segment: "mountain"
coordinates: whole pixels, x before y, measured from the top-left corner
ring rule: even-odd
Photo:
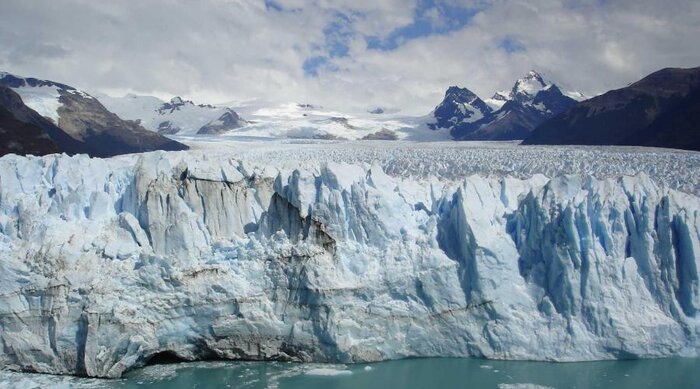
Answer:
[[[113,97],[105,95],[98,95],[100,100],[111,110],[124,118],[137,121],[147,129],[162,134],[170,134],[187,135],[221,133],[238,128],[249,124],[230,108],[205,104],[196,104],[192,101],[183,99],[178,96],[174,97],[167,102],[151,96],[142,96],[129,94],[123,97]]]
[[[626,87],[612,91],[579,103],[562,114],[540,125],[522,144],[577,144],[600,145],[629,145],[663,147],[696,150],[700,151],[700,67],[689,69],[667,68],[656,72]]]
[[[43,155],[53,153],[64,152],[68,154],[74,154],[81,153],[92,154],[94,150],[89,145],[70,136],[51,121],[25,105],[19,95],[10,88],[0,85],[0,126],[3,142],[0,155],[11,153],[23,155],[29,154],[36,155]]]
[[[20,121],[6,105],[13,105],[21,101],[20,97],[10,89],[5,87],[0,87],[0,138],[2,141],[0,144],[0,155],[5,155],[10,153],[22,155],[43,155],[61,152],[60,148],[42,128],[34,124]]]
[[[499,91],[494,94],[491,98],[484,100],[489,107],[493,110],[497,110],[503,107],[506,102],[510,100],[510,90],[503,91]]]
[[[516,81],[511,91],[499,91],[486,101],[482,100],[468,89],[456,87],[449,87],[443,100],[432,113],[436,122],[428,124],[432,129],[449,128],[453,138],[457,140],[505,140],[524,139],[538,125],[575,104],[575,100],[566,94],[575,95],[575,92],[562,92],[556,85],[547,82],[536,71],[531,71],[524,77]]]
[[[157,134],[148,131],[133,121],[123,120],[105,108],[97,99],[86,93],[67,85],[51,81],[20,77],[7,73],[0,73],[0,85],[13,90],[19,99],[5,91],[3,105],[8,112],[12,112],[16,120],[38,127],[56,143],[60,151],[72,154],[83,153],[98,157],[107,157],[121,154],[159,150],[185,150],[187,146]]]
[[[239,128],[246,124],[246,121],[240,118],[236,112],[228,108],[226,108],[225,112],[217,119],[203,126],[198,130],[197,134],[221,134],[233,129]]]
[[[446,92],[443,100],[434,110],[432,114],[435,119],[435,123],[429,123],[431,129],[444,128],[452,128],[453,134],[457,132],[470,132],[477,129],[487,120],[492,117],[493,110],[482,100],[478,96],[468,89],[455,86],[450,86]]]

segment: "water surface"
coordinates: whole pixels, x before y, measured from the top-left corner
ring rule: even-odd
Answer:
[[[375,388],[382,389],[405,388],[497,388],[501,389],[542,388],[650,388],[700,388],[700,359],[670,359],[573,363],[560,363],[493,361],[474,359],[415,359],[356,365],[332,365],[265,362],[214,362],[186,363],[152,366],[129,373],[121,380],[79,379],[3,372],[0,376],[0,387],[34,387],[119,388],[125,389],[138,388],[178,389],[183,388],[273,388],[305,389],[312,388]]]

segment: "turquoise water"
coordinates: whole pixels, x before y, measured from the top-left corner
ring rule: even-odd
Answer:
[[[339,388],[375,388],[382,389],[405,388],[534,388],[549,387],[561,389],[568,388],[665,388],[700,388],[700,359],[671,359],[574,363],[511,362],[471,359],[411,359],[363,365],[328,365],[261,362],[209,362],[152,366],[130,373],[122,380],[84,380],[70,379],[57,384],[61,387],[147,388],[171,389],[190,388]],[[38,387],[50,387],[45,380],[59,378],[26,374],[21,377],[40,377]]]

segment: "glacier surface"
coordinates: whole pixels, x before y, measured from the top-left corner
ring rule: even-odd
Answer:
[[[4,156],[0,164],[0,368],[110,378],[160,358],[280,360],[348,363],[420,356],[477,356],[489,358],[569,361],[699,354],[700,199],[698,195],[698,153],[620,148],[545,148],[373,142],[308,144],[235,142],[212,146],[203,141],[188,152],[158,152],[105,159],[59,155],[40,157]]]

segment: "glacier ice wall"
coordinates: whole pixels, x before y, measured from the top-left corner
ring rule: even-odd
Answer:
[[[468,176],[457,179],[392,177],[378,165],[324,162],[312,169],[281,169],[234,159],[205,160],[186,153],[151,153],[105,160],[77,156],[3,157],[0,165],[0,366],[12,369],[113,378],[164,353],[188,360],[209,358],[353,362],[420,356],[476,356],[489,358],[569,361],[699,354],[700,201],[698,196],[669,189],[644,175],[604,179],[583,175],[521,178]]]

